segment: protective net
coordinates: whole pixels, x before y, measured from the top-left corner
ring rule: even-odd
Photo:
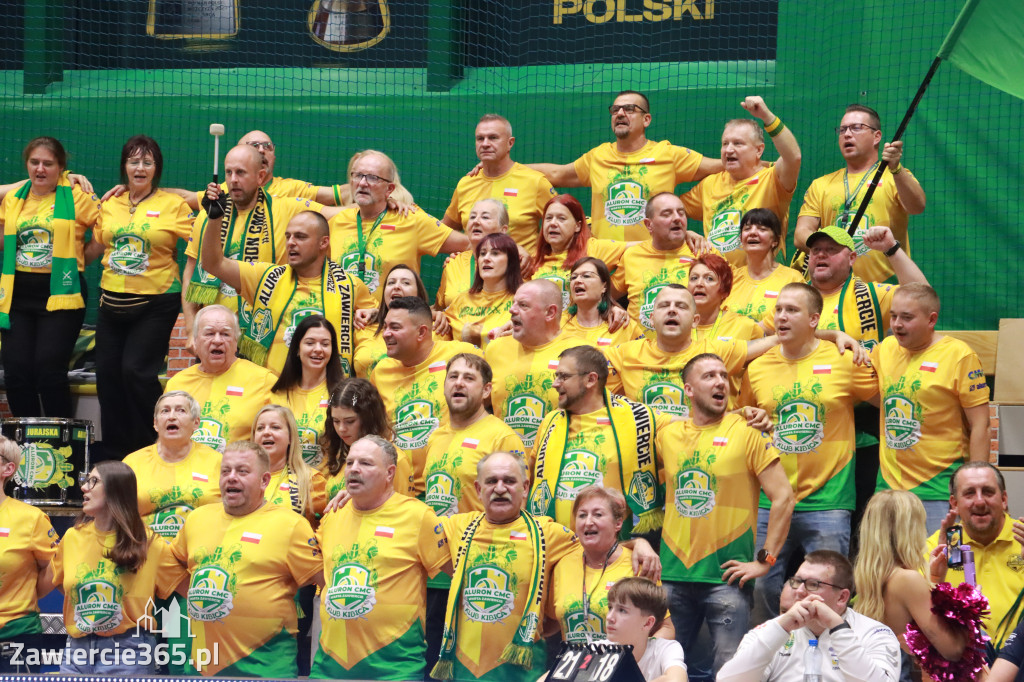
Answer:
[[[654,120],[647,134],[717,157],[723,122],[745,114],[738,104],[746,94],[760,94],[795,133],[803,150],[803,165],[791,212],[792,226],[810,180],[842,167],[834,131],[846,103],[860,102],[880,110],[886,139],[890,138],[961,5],[960,0],[792,0],[520,0],[510,3],[467,0],[4,0],[0,51],[4,135],[0,145],[3,183],[25,177],[20,151],[29,138],[46,133],[60,138],[71,155],[70,166],[105,190],[117,181],[120,147],[131,134],[149,133],[164,147],[163,186],[201,188],[211,177],[210,122],[224,123],[230,142],[252,129],[266,130],[278,145],[276,174],[326,185],[344,181],[346,162],[359,149],[376,148],[390,153],[420,206],[440,218],[459,177],[475,164],[473,128],[481,113],[499,112],[511,120],[517,140],[512,157],[521,162],[569,162],[611,137],[606,106],[620,89],[648,92]],[[1019,127],[1024,104],[944,64],[905,136],[905,161],[929,194],[926,213],[911,218],[912,253],[944,300],[943,327],[996,329],[999,318],[1016,316],[1020,301],[1021,233],[1019,166],[1024,146]],[[429,289],[437,285],[439,260],[423,267]],[[91,298],[95,300],[97,274],[90,268]],[[588,190],[572,191],[589,206]]]

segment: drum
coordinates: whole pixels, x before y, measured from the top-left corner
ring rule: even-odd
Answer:
[[[86,420],[35,418],[13,418],[0,420],[0,433],[22,446],[23,458],[12,480],[13,488],[10,492],[12,497],[34,505],[82,505],[82,494],[80,484],[90,471],[89,449],[93,440],[93,423]]]

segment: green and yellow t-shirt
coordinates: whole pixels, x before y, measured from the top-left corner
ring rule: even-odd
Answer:
[[[534,682],[546,666],[543,642],[535,639],[532,670],[501,663],[499,659],[504,649],[511,641],[526,611],[533,573],[534,555],[526,522],[521,516],[507,524],[492,524],[485,519],[481,522],[463,559],[466,569],[460,604],[456,611],[458,619],[454,679],[461,681],[481,679],[497,682]],[[535,517],[544,537],[546,585],[550,582],[552,568],[578,546],[578,540],[572,531],[546,517]],[[457,559],[461,540],[469,524],[479,516],[477,512],[441,518],[453,563]]]
[[[422,677],[426,651],[424,627],[427,577],[436,575],[450,559],[446,538],[438,518],[427,505],[409,497],[394,494],[374,510],[359,511],[351,501],[343,508],[326,516],[318,532],[321,546],[325,548],[324,565],[325,587],[321,592],[320,620],[323,626],[311,674],[315,678],[339,679],[412,680]]]
[[[772,210],[780,219],[782,230],[780,250],[784,256],[790,204],[796,187],[786,190],[778,179],[775,165],[760,168],[753,176],[737,181],[726,170],[710,175],[680,197],[689,218],[702,221],[705,238],[735,267],[746,264],[746,254],[740,247],[740,224],[743,213],[754,208],[764,208]]]
[[[546,607],[547,617],[557,620],[560,627],[563,641],[584,644],[607,638],[605,620],[609,609],[608,591],[620,579],[633,576],[631,549],[623,548],[620,556],[603,569],[585,566],[582,549],[578,549],[555,566]]]
[[[796,497],[795,511],[853,510],[855,502],[854,467],[855,436],[853,408],[855,404],[878,394],[877,380],[871,368],[853,364],[851,353],[840,354],[834,344],[820,341],[816,349],[802,358],[791,360],[783,356],[781,348],[777,347],[751,362],[744,379],[741,403],[756,406],[768,411],[775,426],[773,441]],[[760,508],[770,508],[770,502],[762,492]]]
[[[78,638],[90,634],[105,636],[118,635],[135,629],[138,623],[145,627],[148,606],[156,596],[167,599],[187,573],[173,555],[166,541],[151,534],[146,560],[141,568],[134,573],[120,567],[107,557],[116,540],[116,531],[100,532],[91,521],[85,525],[69,529],[61,541],[52,560],[54,583],[62,587],[64,594],[63,616],[68,635]]]
[[[177,462],[166,462],[158,453],[158,446],[154,444],[129,454],[123,460],[136,474],[139,511],[148,527],[156,534],[168,540],[176,536],[188,514],[198,507],[220,501],[219,479],[222,454],[204,444],[193,442],[190,450],[184,459]]]
[[[576,316],[572,316],[567,318],[563,324],[561,334],[578,340],[579,345],[591,345],[603,351],[629,341],[645,337],[644,330],[635,320],[630,319],[625,325],[614,332],[610,332],[608,323],[604,321],[594,327],[586,327],[580,324]]]
[[[513,301],[514,292],[505,290],[498,292],[461,293],[455,296],[444,312],[451,327],[451,335],[453,339],[473,344],[483,348],[490,342],[489,333],[503,326],[510,321],[510,311]]]
[[[549,254],[537,264],[531,279],[547,279],[557,284],[562,294],[563,303],[562,307],[565,311],[570,303],[569,280],[573,263],[566,264],[566,251],[558,254]],[[600,259],[605,263],[611,273],[615,273],[618,269],[627,246],[625,242],[594,238],[587,240],[586,249],[586,256]]]
[[[509,235],[530,254],[534,253],[539,237],[539,226],[542,219],[544,206],[556,192],[543,174],[519,163],[515,163],[510,170],[498,177],[487,177],[481,172],[474,176],[463,176],[458,183],[444,217],[465,229],[473,206],[479,200],[493,198],[505,203],[509,216]]]
[[[745,265],[734,271],[734,278],[731,292],[723,304],[737,314],[745,316],[756,322],[760,322],[766,315],[773,318],[775,306],[781,289],[787,284],[805,281],[796,269],[778,264],[767,278],[757,280],[750,277],[747,265]]]
[[[0,638],[8,638],[23,634],[41,633],[38,600],[36,591],[41,562],[49,562],[55,554],[59,539],[47,516],[36,507],[7,497],[0,504]]]
[[[104,202],[100,212],[100,220],[93,237],[106,247],[102,258],[103,270],[100,286],[106,291],[145,295],[181,292],[181,285],[177,260],[177,240],[188,240],[192,231],[193,213],[182,197],[157,189],[153,195],[143,200],[132,214],[127,193]]]
[[[911,491],[923,500],[948,500],[950,475],[958,466],[969,459],[963,409],[988,404],[989,388],[978,356],[966,343],[944,335],[923,351],[911,352],[901,347],[893,336],[888,338],[872,350],[872,362],[878,375],[881,404],[878,489],[892,488]]]
[[[678,184],[694,180],[704,156],[684,147],[675,146],[666,141],[648,141],[641,149],[625,154],[618,152],[615,143],[605,143],[589,151],[574,162],[575,171],[583,184],[591,188],[592,198],[591,217],[593,234],[599,238],[620,241],[641,241],[651,239],[643,221],[647,199],[663,191],[673,191]]]
[[[510,336],[498,338],[487,346],[485,357],[492,369],[495,379],[492,386],[491,401],[494,415],[500,418],[518,434],[527,448],[532,447],[541,421],[549,411],[557,407],[558,395],[553,386],[554,374],[558,367],[560,353],[566,349],[583,345],[579,339],[560,333],[555,339],[539,347],[525,347]]]
[[[270,504],[291,509],[298,513],[299,509],[296,503],[298,499],[298,483],[286,468],[273,472],[270,483],[264,492],[264,498]],[[323,513],[327,503],[326,492],[326,478],[319,470],[313,469],[310,472],[309,488],[313,508],[305,510],[305,517],[313,524],[317,516]]]
[[[275,375],[269,371],[244,359],[236,359],[226,371],[218,375],[203,372],[198,365],[194,365],[174,375],[167,383],[165,391],[184,390],[197,400],[201,408],[200,427],[193,433],[192,440],[221,451],[229,441],[249,440],[253,423],[259,410],[270,401],[271,389],[276,381]]]
[[[56,191],[39,197],[29,191],[21,211],[17,218],[15,267],[18,272],[44,273],[49,274],[51,270],[53,246],[52,224],[56,197]],[[75,213],[75,251],[79,272],[84,271],[84,237],[87,229],[95,225],[99,219],[99,199],[93,194],[86,194],[76,185],[72,190]],[[0,207],[0,223],[6,222],[11,211],[17,200],[15,191],[9,191]]]
[[[758,476],[779,457],[768,436],[748,427],[743,418],[735,414],[726,414],[720,423],[699,427],[691,421],[675,422],[658,431],[657,446],[663,468],[661,475],[666,491],[666,509],[661,548],[662,580],[723,584],[721,564],[733,559],[743,562],[753,561],[757,519],[757,506],[760,487]]]
[[[408,367],[394,358],[384,358],[370,371],[369,380],[378,388],[394,426],[394,444],[409,453],[413,463],[415,489],[418,495],[425,490],[424,469],[427,442],[431,434],[440,426],[448,422],[448,409],[443,390],[447,364],[452,357],[460,353],[481,354],[479,349],[470,344],[458,341],[435,341],[430,352],[424,361],[413,367]]]
[[[620,267],[612,276],[613,285],[620,291],[625,291],[628,297],[628,311],[631,318],[641,324],[649,338],[654,338],[654,327],[652,319],[655,297],[666,284],[678,284],[684,287],[688,286],[690,266],[695,256],[685,243],[680,248],[669,251],[654,249],[653,242],[649,241],[631,246],[623,254]]]
[[[746,317],[735,314],[724,305],[720,307],[716,320],[709,324],[700,324],[693,327],[693,336],[696,341],[707,339],[715,340],[721,343],[730,343],[735,340],[751,341],[764,337],[764,331],[758,324]],[[740,374],[730,375],[730,390],[732,396],[738,396],[740,391],[742,378],[745,373],[741,370]]]
[[[175,558],[187,567],[190,580],[186,602],[192,633],[192,656],[195,661],[197,650],[218,648],[218,659],[200,672],[206,675],[268,677],[297,677],[297,613],[294,599],[299,587],[311,583],[324,566],[320,549],[308,521],[288,508],[267,504],[244,516],[233,516],[226,513],[221,505],[206,505],[191,513],[171,546]]]
[[[270,399],[271,403],[286,406],[291,410],[296,420],[303,458],[310,467],[319,468],[324,459],[319,440],[324,434],[326,428],[334,428],[326,422],[330,395],[326,381],[307,391],[298,386],[296,386],[284,393],[273,393]]]
[[[702,353],[713,353],[721,357],[731,377],[740,378],[747,358],[747,341],[738,339],[724,342],[717,339],[705,338],[701,340],[693,340],[685,350],[679,353],[670,353],[659,349],[656,340],[642,338],[605,351],[611,370],[607,386],[611,392],[621,394],[632,400],[650,405],[656,412],[688,418],[690,406],[683,389],[682,370],[690,359]],[[737,390],[730,390],[729,409],[734,409],[738,395],[738,380]]]

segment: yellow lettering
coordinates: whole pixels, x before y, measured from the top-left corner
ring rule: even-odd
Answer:
[[[648,21],[662,21],[670,18],[672,14],[671,6],[666,2],[660,2],[656,0],[644,0],[643,20]]]
[[[705,20],[712,20],[714,17],[714,0],[705,0],[705,4],[704,17]]]
[[[613,18],[616,12],[615,0],[585,0],[584,7],[584,13],[588,21],[592,23],[601,24],[608,22]],[[603,14],[599,16],[595,14],[594,7],[599,3],[603,4],[605,10]]]
[[[635,22],[642,21],[643,17],[639,14],[627,14],[627,10],[626,6],[627,0],[618,0],[616,11],[616,22]]]
[[[554,18],[553,22],[556,26],[562,24],[562,17],[571,14],[576,14],[580,12],[582,8],[582,0],[554,0]]]
[[[680,20],[684,13],[688,13],[696,20],[701,20],[702,16],[699,9],[695,5],[695,0],[674,0],[673,15],[673,20]]]

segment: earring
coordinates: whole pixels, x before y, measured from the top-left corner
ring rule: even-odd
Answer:
[[[576,304],[571,304],[567,309],[569,316],[574,316],[578,313],[578,308]]]
[[[598,305],[597,309],[599,313],[603,313],[607,311],[609,307],[608,300],[602,299]]]

